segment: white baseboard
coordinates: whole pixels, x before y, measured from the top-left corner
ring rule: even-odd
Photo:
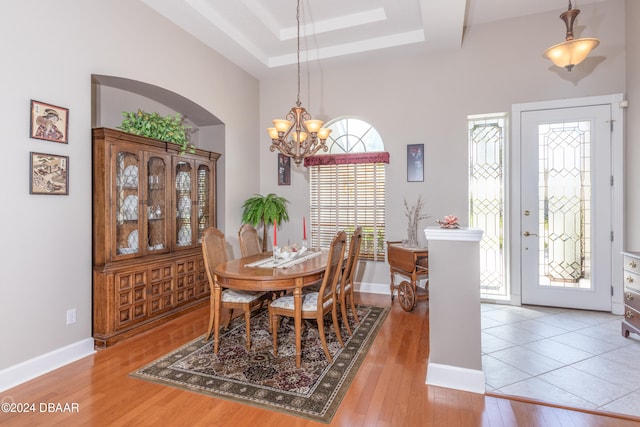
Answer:
[[[427,376],[426,383],[430,385],[438,386],[466,391],[482,394],[485,394],[485,377],[482,370],[476,370],[429,362],[427,370]]]
[[[0,371],[0,391],[4,391],[44,374],[82,358],[95,353],[93,338],[87,338],[82,340],[25,361]]]
[[[376,294],[390,295],[390,289],[389,284],[371,283],[356,282],[358,283],[354,283],[354,292],[358,292]]]

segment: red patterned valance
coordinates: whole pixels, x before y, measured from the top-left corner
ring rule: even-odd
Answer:
[[[379,163],[389,163],[390,156],[388,152],[366,152],[364,153],[340,154],[319,155],[306,157],[304,160],[304,167],[314,166],[348,164]]]

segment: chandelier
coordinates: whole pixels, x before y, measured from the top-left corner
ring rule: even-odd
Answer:
[[[298,0],[296,16],[297,24],[297,97],[296,106],[292,108],[286,116],[286,119],[277,119],[273,120],[274,127],[268,128],[267,130],[272,141],[270,148],[272,152],[277,150],[284,155],[292,158],[296,165],[300,165],[304,158],[313,155],[321,149],[327,152],[328,148],[324,143],[332,130],[322,127],[324,122],[320,120],[312,120],[311,116],[301,104],[300,99],[300,0]]]
[[[587,57],[591,51],[599,45],[600,41],[596,38],[586,38],[574,39],[573,26],[575,20],[580,11],[577,9],[572,9],[571,1],[569,0],[569,5],[568,10],[559,16],[565,22],[566,28],[566,41],[553,46],[549,48],[544,52],[544,56],[551,60],[556,66],[563,67],[570,71]]]

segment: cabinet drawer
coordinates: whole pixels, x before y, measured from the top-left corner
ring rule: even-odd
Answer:
[[[640,329],[640,312],[639,312],[628,306],[625,306],[625,321],[636,328]]]
[[[640,274],[640,259],[633,257],[629,255],[624,255],[624,261],[623,268],[627,271],[635,273]]]
[[[625,305],[634,309],[640,312],[640,293],[634,289],[626,287],[624,293],[624,301]]]
[[[640,274],[635,273],[628,270],[623,271],[624,279],[623,277],[625,289],[629,288],[637,292],[640,292]]]

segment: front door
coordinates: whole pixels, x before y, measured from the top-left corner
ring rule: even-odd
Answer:
[[[520,232],[522,273],[522,303],[540,305],[611,311],[611,210],[612,188],[611,153],[611,104],[527,111],[521,112],[521,178]]]

